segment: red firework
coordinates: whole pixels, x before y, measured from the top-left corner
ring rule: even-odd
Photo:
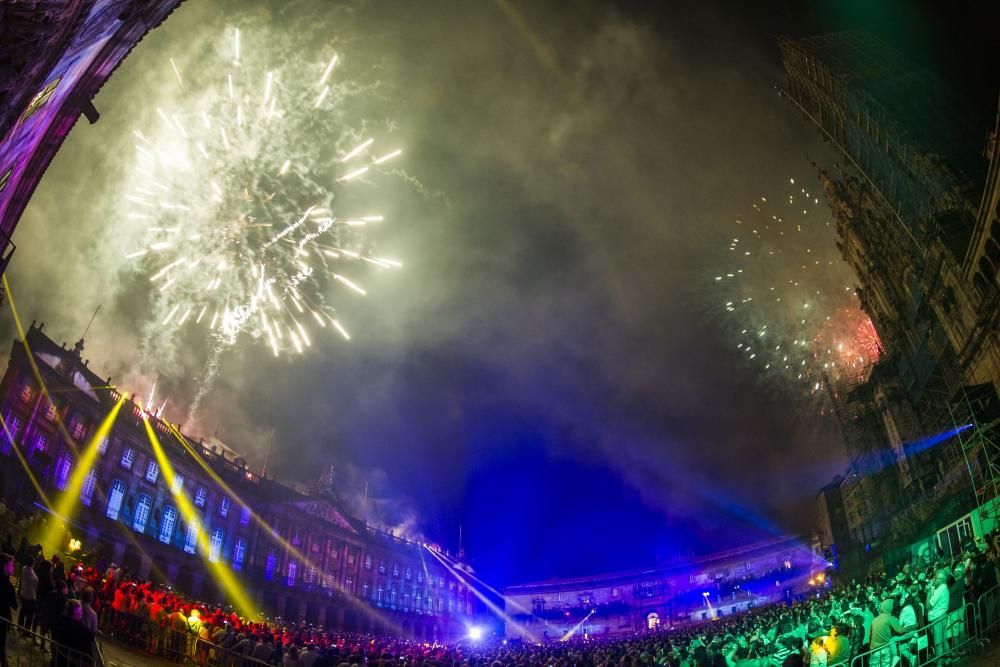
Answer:
[[[854,347],[866,357],[868,362],[873,364],[878,361],[882,353],[883,349],[881,341],[877,331],[874,325],[869,317],[865,316],[861,319],[855,332],[854,343]]]

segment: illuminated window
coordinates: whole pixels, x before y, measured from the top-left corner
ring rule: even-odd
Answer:
[[[134,530],[141,533],[145,530],[146,525],[152,505],[152,500],[147,494],[140,494],[136,502],[136,506],[133,518],[133,524],[132,526]]]
[[[85,431],[85,427],[82,421],[77,417],[72,420],[70,429],[74,439],[79,440],[83,438]]]
[[[269,581],[273,579],[273,577],[276,565],[276,559],[274,549],[268,551],[265,564],[265,579]]]
[[[112,484],[110,493],[108,499],[108,503],[106,511],[106,516],[113,520],[117,520],[125,493],[126,487],[122,481],[118,480],[114,480]]]
[[[200,529],[199,521],[195,519],[190,521],[189,521],[185,537],[185,541],[183,549],[186,553],[195,554],[197,549],[198,534]]]
[[[353,578],[350,576],[346,576],[344,580],[344,590],[349,593],[353,593]]]
[[[43,453],[47,451],[48,443],[48,437],[44,434],[38,434],[35,439],[35,445],[34,450],[37,452],[41,452]]]
[[[751,561],[750,563],[749,561],[745,563],[745,571],[749,572],[750,570],[751,572]]]
[[[444,609],[444,599],[440,597],[439,597],[437,601],[437,610],[441,613]]]
[[[398,592],[395,584],[390,585],[390,604],[395,607],[397,600],[397,596]]]
[[[45,418],[49,421],[54,421],[58,414],[58,410],[56,406],[53,402],[49,401],[47,407]]]
[[[209,562],[217,562],[219,559],[223,543],[224,534],[221,528],[214,528],[211,533],[210,541]]]
[[[11,451],[11,443],[16,443],[21,433],[23,425],[22,419],[17,415],[12,416],[8,413],[6,419],[7,427],[7,431],[4,435],[3,440],[3,452],[6,454]]]
[[[154,460],[150,459],[148,462],[145,477],[148,482],[155,484],[158,480],[160,469],[158,463]]]
[[[240,521],[240,525],[245,526],[249,524],[251,516],[251,511],[249,507],[245,506],[241,508]]]
[[[417,582],[421,584],[422,584],[424,580],[424,576],[422,570],[418,570],[417,575]]]
[[[233,547],[232,560],[232,569],[236,571],[241,571],[246,549],[246,539],[241,537],[240,537],[235,540]]]
[[[207,490],[203,487],[199,487],[196,492],[194,499],[194,504],[199,507],[204,507],[206,503],[207,495]]]
[[[790,560],[786,560],[785,562],[784,560],[784,565],[785,569],[791,569],[792,565]]]
[[[295,582],[297,569],[297,563],[293,560],[288,561],[287,576],[287,586],[293,586]]]
[[[363,599],[367,599],[369,595],[370,590],[370,586],[367,582],[363,582],[361,589],[361,596]]]
[[[219,503],[218,509],[218,513],[221,518],[227,518],[230,509],[231,503],[230,499],[226,496],[222,496]]]
[[[170,544],[172,540],[174,530],[178,516],[177,511],[174,507],[168,505],[163,507],[158,538],[161,543]]]
[[[88,473],[83,483],[80,499],[83,505],[89,507],[91,503],[96,484],[97,470],[93,467]]]
[[[449,590],[451,591],[455,591],[455,586],[456,586],[454,581],[450,581],[449,584]]]
[[[365,569],[370,570],[372,569],[372,558],[370,554],[366,554],[365,557],[364,565]]]
[[[20,397],[22,401],[26,403],[30,403],[34,396],[34,390],[31,385],[26,383],[23,387],[21,391]]]
[[[381,583],[377,587],[375,600],[378,605],[381,605],[384,599],[384,587]]]
[[[55,469],[55,483],[58,490],[65,490],[68,481],[72,460],[67,452],[63,452],[58,459]]]
[[[406,581],[410,581],[412,577],[412,573],[411,569],[408,565],[405,569],[405,579]]]
[[[386,572],[386,565],[384,560],[380,560],[380,562],[378,570],[379,574],[385,574]]]
[[[304,583],[311,586],[316,584],[318,580],[318,572],[317,568],[311,565],[307,565],[305,573],[303,579]]]
[[[419,588],[414,595],[414,608],[418,610],[421,608],[422,596]]]
[[[398,564],[397,563],[393,563],[392,568],[392,576],[398,578],[400,573]]]
[[[171,493],[176,494],[180,492],[182,488],[184,483],[184,479],[182,475],[175,474],[171,486]]]
[[[613,597],[617,597],[621,594],[619,588],[616,587],[611,589],[611,596]]]
[[[445,581],[443,577],[444,576],[439,576],[438,579],[438,586],[443,589],[445,585]]]
[[[131,470],[135,457],[135,452],[133,448],[129,447],[125,447],[123,451],[122,456],[120,462],[121,467],[127,470]]]
[[[105,435],[101,440],[98,447],[98,451],[101,455],[105,454],[108,448],[110,440],[110,435]]]

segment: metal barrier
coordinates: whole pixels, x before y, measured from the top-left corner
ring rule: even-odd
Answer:
[[[980,644],[979,635],[980,625],[976,607],[970,603],[910,633],[895,638],[888,644],[858,655],[851,662],[851,667],[904,667],[906,663],[911,667],[922,667],[939,663],[945,658],[953,658]]]
[[[8,667],[101,667],[105,664],[99,643],[95,640],[91,642],[90,652],[77,651],[54,641],[50,638],[0,618],[0,631],[6,635],[6,655]]]
[[[976,603],[979,638],[984,642],[989,642],[989,636],[994,634],[1000,627],[1000,585],[992,588],[980,595]]]
[[[193,632],[160,625],[147,618],[110,609],[102,616],[101,625],[108,634],[124,644],[148,654],[162,657],[176,663],[204,667],[270,667],[269,663],[262,661],[233,648],[225,648],[197,636]],[[251,642],[249,649],[254,649]]]

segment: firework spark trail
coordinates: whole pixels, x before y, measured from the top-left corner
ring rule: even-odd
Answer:
[[[153,289],[155,324],[146,339],[178,340],[183,328],[202,327],[210,341],[208,359],[195,408],[218,372],[220,354],[243,338],[260,339],[275,354],[308,349],[313,341],[303,303],[322,330],[328,321],[344,341],[350,338],[329,300],[361,297],[368,293],[358,280],[364,268],[388,269],[400,267],[399,261],[374,256],[362,228],[384,218],[371,212],[370,186],[377,177],[392,174],[385,166],[403,153],[400,148],[380,148],[375,137],[358,137],[345,118],[343,101],[362,89],[338,79],[340,58],[335,54],[313,64],[291,56],[283,67],[257,66],[270,55],[248,47],[254,39],[236,29],[216,68],[201,62],[194,72],[169,59],[167,73],[176,80],[176,93],[170,105],[156,107],[157,125],[135,130],[136,177],[125,199],[125,218],[147,228],[146,243],[125,255],[145,268]]]
[[[753,202],[746,216],[736,219],[722,268],[711,277],[722,293],[720,298],[738,349],[748,363],[756,367],[764,377],[780,377],[784,383],[816,395],[823,387],[824,378],[856,373],[879,360],[880,348],[876,331],[860,307],[847,271],[837,253],[828,213],[820,198],[789,178],[785,195],[774,197],[763,195]]]

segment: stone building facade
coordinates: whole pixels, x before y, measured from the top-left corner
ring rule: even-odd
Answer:
[[[109,435],[100,441],[97,461],[84,481],[75,515],[69,518],[70,532],[99,563],[119,562],[135,574],[172,586],[203,601],[223,601],[224,592],[212,579],[205,559],[223,563],[240,581],[258,607],[266,613],[344,630],[389,630],[420,639],[451,639],[465,634],[477,602],[461,577],[441,565],[427,547],[376,529],[347,512],[329,481],[308,494],[259,475],[225,449],[187,438],[195,453],[225,485],[219,485],[177,438],[170,425],[126,399]],[[109,380],[98,377],[82,357],[83,341],[71,349],[56,344],[34,322],[26,334],[26,345],[15,340],[7,369],[0,383],[0,412],[6,427],[0,439],[0,490],[7,505],[27,510],[45,506],[26,469],[54,505],[77,463],[74,449],[84,446],[121,396]],[[174,490],[169,490],[145,430],[144,418],[152,425],[175,473]],[[199,513],[198,525],[186,524],[173,492],[183,493]],[[198,530],[208,539],[199,544]],[[207,542],[210,553],[200,553]]]
[[[942,79],[911,64],[903,55],[861,30],[780,42],[787,79],[785,94],[840,152],[844,163],[841,174],[820,173],[820,180],[835,221],[842,255],[855,271],[860,305],[871,318],[885,347],[881,362],[858,376],[829,381],[832,400],[844,434],[851,465],[842,492],[854,543],[908,540],[993,499],[1000,490],[1000,442],[991,430],[1000,416],[1000,329],[998,323],[1000,284],[1000,223],[996,222],[1000,183],[997,128],[975,128],[957,96]],[[983,136],[991,129],[984,151]]]
[[[530,641],[561,638],[570,632],[598,636],[628,633],[659,627],[672,627],[738,613],[754,606],[781,600],[792,591],[800,592],[811,577],[826,570],[830,564],[815,554],[798,538],[782,537],[657,568],[620,572],[578,578],[545,580],[505,588],[505,612],[510,619],[506,627],[506,636]]]

